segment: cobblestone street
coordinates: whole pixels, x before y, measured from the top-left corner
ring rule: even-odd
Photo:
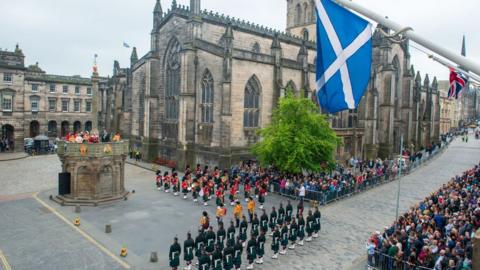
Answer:
[[[81,214],[75,214],[72,207],[62,207],[48,200],[49,194],[56,194],[57,174],[61,168],[57,156],[43,156],[14,161],[0,162],[0,186],[0,249],[8,260],[13,269],[122,269],[121,265],[55,215],[28,194],[39,191],[39,198],[69,221],[78,215],[82,221],[81,229],[116,256],[123,244],[130,250],[126,262],[134,269],[167,269],[167,252],[173,236],[178,235],[182,243],[189,229],[196,237],[196,229],[201,211],[206,208],[213,216],[215,208],[211,206],[205,208],[154,189],[152,172],[130,165],[126,166],[126,189],[137,191],[127,201],[95,208],[83,207]],[[270,249],[268,244],[265,265],[255,267],[263,270],[329,269],[363,269],[360,263],[365,253],[364,242],[372,231],[379,230],[394,221],[397,189],[397,182],[393,182],[322,208],[322,233],[314,242],[308,243],[276,261],[269,259]],[[400,209],[404,211],[440,186],[451,177],[471,167],[479,161],[480,141],[472,139],[467,144],[457,140],[437,159],[402,179]],[[266,210],[286,199],[276,195],[267,197]],[[148,262],[151,250],[159,252],[159,263],[153,264]],[[107,235],[103,232],[105,224],[112,224],[113,232]],[[230,207],[227,215],[233,214]]]

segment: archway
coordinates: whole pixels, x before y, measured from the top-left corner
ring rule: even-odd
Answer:
[[[92,122],[90,121],[86,121],[85,124],[85,130],[89,132],[91,132],[92,128]]]
[[[57,122],[52,120],[48,122],[48,136],[51,137],[57,137]]]
[[[35,120],[30,122],[30,137],[33,138],[39,135],[40,131],[40,125],[38,121]]]
[[[79,121],[75,121],[73,125],[74,134],[75,133],[80,132],[81,130],[81,122]]]
[[[3,125],[1,131],[1,137],[2,143],[4,143],[2,147],[2,150],[9,151],[13,151],[14,149],[14,128],[12,125],[6,124],[7,125]]]
[[[61,124],[61,136],[64,137],[70,132],[69,122],[67,121],[63,121]]]

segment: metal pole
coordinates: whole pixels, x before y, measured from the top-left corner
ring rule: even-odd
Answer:
[[[473,80],[472,79],[478,83],[480,83],[480,76],[476,75],[477,74],[470,73],[466,71],[459,67],[456,67],[450,63],[433,55],[429,55],[429,58],[443,65],[448,68],[452,68],[456,70],[461,72],[470,77],[470,80]]]
[[[403,147],[403,133],[401,136],[400,159],[399,157],[399,171],[399,177],[398,182],[397,193],[396,212],[396,219],[398,222],[399,212],[399,204],[401,185],[401,176],[403,163],[402,162],[403,157],[402,153]]]
[[[461,66],[465,69],[480,76],[480,65],[460,55],[454,53],[448,50],[441,47],[410,30],[408,30],[403,33],[403,35],[418,44],[447,59]],[[348,0],[333,0],[337,3],[379,23],[397,32],[398,32],[407,28],[390,20],[374,12]]]

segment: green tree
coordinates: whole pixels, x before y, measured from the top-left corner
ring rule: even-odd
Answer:
[[[269,125],[259,131],[262,140],[252,147],[252,152],[257,158],[263,166],[272,165],[284,173],[300,173],[304,170],[311,172],[315,172],[324,171],[332,168],[335,164],[334,152],[340,141],[336,134],[330,127],[325,115],[320,114],[317,107],[310,99],[294,96],[291,91],[287,90],[286,96],[280,99],[278,106],[273,112],[272,121]]]

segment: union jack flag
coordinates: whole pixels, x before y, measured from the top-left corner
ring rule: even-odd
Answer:
[[[460,72],[455,71],[452,67],[450,70],[450,86],[448,94],[448,98],[453,98],[458,99],[461,93],[464,89],[468,82],[468,77],[464,74]]]

